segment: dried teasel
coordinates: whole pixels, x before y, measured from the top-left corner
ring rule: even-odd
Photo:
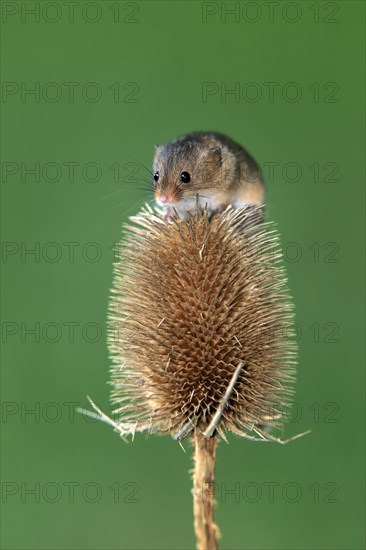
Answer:
[[[210,221],[206,212],[197,211],[185,221],[179,220],[167,223],[149,209],[130,219],[135,223],[128,226],[121,259],[117,262],[110,317],[110,347],[114,362],[112,370],[113,400],[119,416],[119,430],[123,434],[133,431],[169,432],[177,439],[183,438],[197,427],[205,427],[206,437],[217,431],[223,438],[227,429],[243,436],[254,430],[258,438],[269,437],[263,434],[263,427],[281,427],[284,408],[290,404],[294,377],[296,347],[292,339],[284,336],[284,328],[293,324],[293,310],[286,287],[286,280],[279,251],[277,234],[272,223],[259,223],[254,210],[229,210]]]
[[[218,531],[213,521],[214,502],[212,492],[205,494],[205,486],[213,483],[216,439],[229,431],[249,439],[282,441],[268,432],[270,428],[281,428],[284,410],[290,405],[294,378],[296,351],[294,340],[283,335],[293,323],[293,309],[286,285],[286,279],[279,250],[278,235],[273,224],[258,222],[258,209],[228,209],[210,220],[207,212],[198,210],[185,220],[178,219],[167,221],[147,206],[127,227],[121,249],[123,253],[115,266],[115,277],[110,314],[110,348],[113,356],[112,379],[112,400],[116,408],[117,421],[109,421],[122,436],[140,431],[169,433],[179,441],[192,433],[195,447],[194,498],[195,520],[198,548],[216,548]]]

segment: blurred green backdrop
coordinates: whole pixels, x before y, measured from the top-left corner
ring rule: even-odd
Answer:
[[[230,436],[230,445],[220,444],[217,464],[218,504],[217,517],[222,533],[222,549],[359,549],[364,547],[363,410],[363,263],[364,135],[363,120],[364,2],[352,1],[295,3],[163,1],[99,2],[2,2],[2,267],[3,271],[2,470],[2,546],[8,549],[189,549],[194,547],[189,469],[193,466],[189,443],[186,455],[170,438],[139,436],[128,446],[106,425],[88,420],[74,411],[78,405],[85,406],[87,394],[109,412],[109,362],[105,340],[106,313],[112,279],[113,245],[121,236],[121,224],[151,196],[146,187],[154,146],[191,130],[211,129],[224,132],[247,147],[261,164],[268,186],[268,216],[279,224],[290,285],[296,305],[300,353],[296,400],[285,437],[311,428],[312,434],[287,446],[250,443]]]

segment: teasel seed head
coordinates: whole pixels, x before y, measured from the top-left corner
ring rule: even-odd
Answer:
[[[138,431],[169,433],[179,440],[200,427],[208,437],[217,432],[224,438],[227,430],[250,438],[250,432],[263,439],[265,429],[269,427],[281,428],[285,409],[291,404],[296,358],[296,346],[290,335],[293,318],[293,310],[281,258],[278,235],[273,223],[258,222],[258,209],[229,209],[209,220],[207,212],[197,211],[184,220],[167,221],[146,206],[126,228],[121,246],[122,256],[115,265],[115,278],[110,310],[110,329],[109,344],[113,359],[112,376],[112,401],[116,408],[118,430],[122,435]]]

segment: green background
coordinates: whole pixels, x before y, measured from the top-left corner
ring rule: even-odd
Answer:
[[[125,445],[110,427],[67,412],[91,396],[104,410],[109,411],[109,362],[105,339],[106,313],[112,279],[113,245],[121,236],[121,224],[151,197],[147,181],[155,143],[164,143],[186,131],[210,129],[226,133],[247,147],[261,164],[268,184],[268,216],[278,224],[284,246],[289,282],[296,305],[300,349],[296,403],[285,437],[311,428],[311,434],[286,446],[252,443],[230,436],[230,444],[219,444],[217,466],[218,500],[217,519],[222,532],[222,549],[363,549],[364,488],[363,471],[363,262],[364,143],[363,124],[363,50],[364,2],[298,2],[298,9],[281,2],[271,21],[266,4],[239,2],[240,15],[224,17],[225,3],[143,1],[136,3],[120,3],[119,21],[113,22],[117,2],[100,1],[101,16],[83,1],[76,7],[73,23],[61,1],[61,17],[51,4],[36,22],[17,2],[2,2],[2,79],[15,93],[2,95],[2,232],[3,250],[2,489],[2,545],[9,549],[189,549],[194,547],[189,470],[192,465],[190,444],[185,443],[186,453],[168,437],[138,435],[133,444]],[[40,180],[21,172],[21,162],[30,167],[39,162]],[[39,82],[40,99],[19,92],[23,83],[30,88]],[[40,328],[39,342],[24,331],[37,323]],[[64,82],[79,82],[72,102]],[[94,81],[102,92],[99,101],[91,101],[96,88],[83,86]],[[201,91],[209,81],[217,92],[204,98]],[[234,87],[239,85],[240,97],[219,93]],[[74,182],[69,176],[66,163],[76,162]],[[56,88],[44,85],[56,81],[62,95],[52,102]],[[266,82],[276,82],[274,96],[270,99]],[[39,258],[21,252],[39,246]],[[65,243],[76,243],[72,262]],[[73,342],[65,323],[76,323]],[[99,165],[99,180],[92,182],[95,172],[89,162]],[[272,481],[276,487],[273,499],[269,498],[268,485]],[[202,9],[216,11],[203,22]],[[119,82],[119,98],[108,88]],[[39,487],[39,499],[25,490]],[[271,179],[267,163],[277,163]],[[76,484],[73,500],[69,495],[70,482]],[[87,323],[98,323],[99,334]],[[110,167],[119,163],[118,176]]]

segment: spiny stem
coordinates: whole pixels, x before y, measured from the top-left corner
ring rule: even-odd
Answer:
[[[215,504],[214,487],[215,453],[217,442],[217,436],[206,438],[198,426],[194,432],[194,465],[193,488],[194,512],[194,524],[197,542],[197,550],[217,550],[218,546],[219,530],[214,521],[214,508]]]

